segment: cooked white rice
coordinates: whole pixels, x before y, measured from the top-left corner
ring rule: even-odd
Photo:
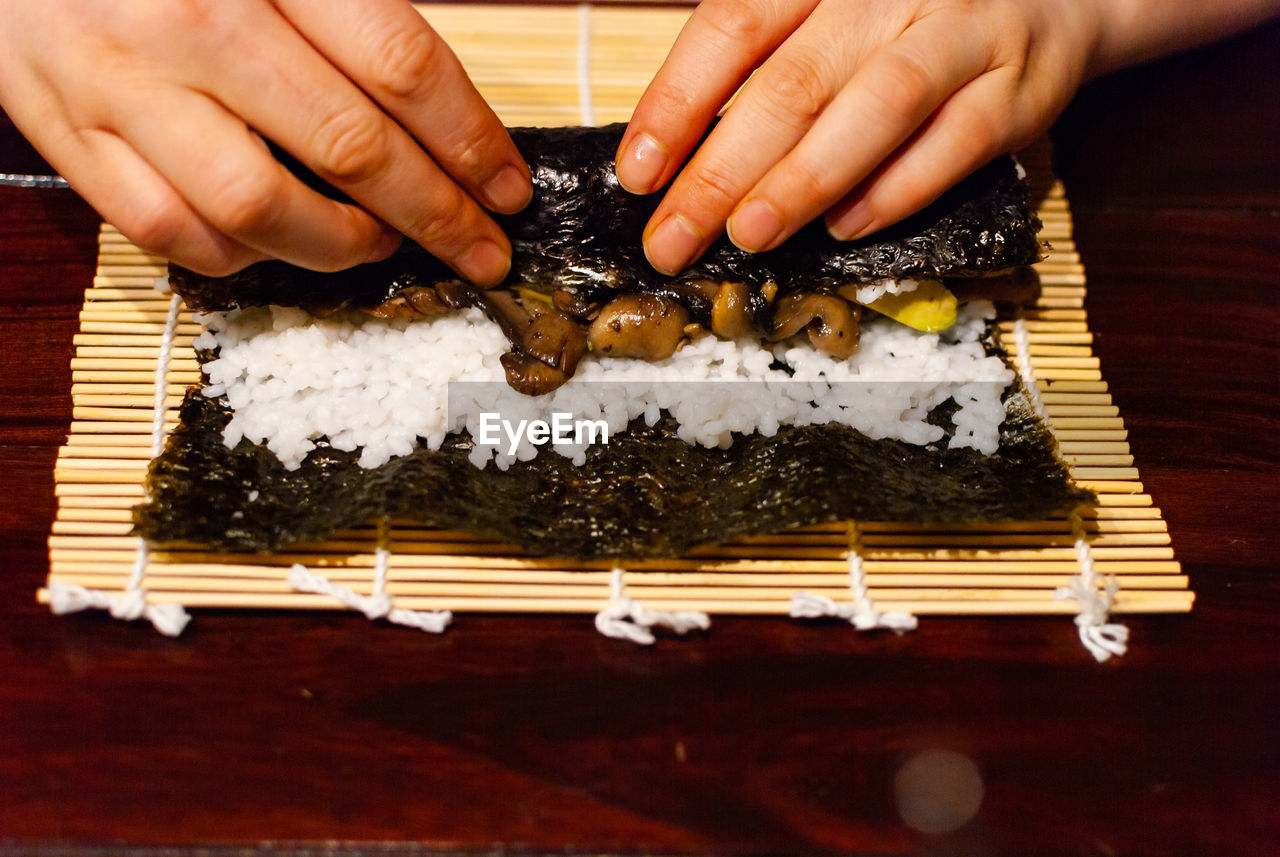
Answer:
[[[844,423],[873,438],[895,438],[921,446],[941,441],[946,432],[925,421],[930,411],[952,398],[958,404],[950,445],[994,453],[1005,412],[1000,397],[1014,375],[999,358],[987,356],[979,340],[994,309],[987,302],[962,305],[956,325],[943,333],[923,334],[881,317],[863,323],[861,344],[854,357],[841,361],[811,347],[805,338],[770,346],[701,336],[662,362],[585,357],[572,380],[550,395],[531,399],[508,388],[499,359],[509,346],[501,331],[476,308],[431,321],[383,320],[349,312],[319,320],[298,309],[253,309],[203,316],[210,330],[195,341],[198,348],[219,348],[219,357],[205,365],[207,397],[225,396],[234,412],[223,437],[230,447],[244,438],[267,445],[291,470],[298,467],[321,437],[340,450],[361,450],[360,465],[371,468],[411,452],[418,442],[437,449],[447,433],[466,429],[476,439],[481,412],[498,413],[503,420],[548,419],[556,412],[606,422],[611,435],[642,415],[652,424],[663,410],[673,415],[685,442],[727,447],[734,432],[773,435],[780,425]],[[540,449],[525,438],[512,453],[505,438],[498,446],[476,444],[470,459],[481,468],[491,461],[504,470],[514,459],[531,460]],[[582,462],[586,447],[563,443],[554,450]]]
[[[861,285],[856,288],[856,301],[861,304],[869,304],[887,294],[894,295],[904,294],[916,290],[919,286],[919,280],[905,278],[903,279],[882,279],[869,284]]]

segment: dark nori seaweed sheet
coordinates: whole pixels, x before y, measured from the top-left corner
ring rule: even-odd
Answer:
[[[669,416],[651,428],[637,419],[626,432],[590,449],[584,467],[545,448],[533,461],[515,463],[507,470],[474,467],[467,458],[472,443],[466,435],[449,435],[439,451],[419,450],[371,470],[358,467],[358,455],[320,445],[296,471],[287,471],[273,453],[246,440],[229,450],[220,433],[231,415],[226,404],[190,390],[181,408],[181,423],[149,470],[149,502],[135,509],[136,531],[154,543],[195,542],[218,550],[275,551],[389,515],[443,528],[463,529],[543,555],[634,558],[678,556],[699,545],[836,519],[957,522],[1041,519],[1092,499],[1071,483],[1048,431],[1032,412],[1023,393],[1014,388],[1006,394],[1007,411],[998,454],[989,457],[968,449],[914,446],[893,440],[872,440],[842,425],[783,427],[775,437],[740,436],[729,450],[708,449],[678,440]]]
[[[1036,236],[1040,223],[1027,204],[1025,186],[1008,156],[996,159],[953,188],[927,209],[895,226],[857,242],[836,242],[817,220],[775,250],[759,254],[743,253],[722,236],[699,261],[674,280],[650,268],[639,239],[662,194],[639,197],[622,190],[614,173],[614,156],[624,125],[595,128],[516,128],[510,133],[531,166],[535,188],[534,201],[518,215],[497,218],[513,243],[513,266],[507,284],[529,283],[572,290],[586,300],[604,301],[621,290],[668,293],[685,303],[689,291],[679,286],[688,281],[744,282],[755,292],[772,280],[783,293],[795,289],[831,291],[842,285],[891,278],[930,278],[971,276],[1035,262],[1043,250]],[[172,265],[170,282],[191,309],[208,310],[259,305],[376,305],[403,288],[456,279],[444,264],[408,240],[390,259],[335,273],[316,273],[279,262],[263,262],[227,277],[213,279]]]
[[[181,423],[149,470],[149,501],[135,509],[136,531],[155,543],[194,542],[220,550],[273,551],[389,515],[439,527],[463,529],[549,556],[632,558],[678,556],[701,544],[836,519],[955,522],[1041,519],[1091,499],[1071,483],[1049,433],[1014,386],[997,455],[867,438],[844,426],[783,427],[775,437],[740,436],[728,451],[692,446],[678,439],[669,418],[649,428],[640,420],[605,445],[592,447],[582,467],[550,450],[502,471],[469,463],[470,438],[451,434],[439,451],[420,450],[370,471],[357,466],[358,455],[320,445],[296,471],[288,471],[268,449],[245,441],[228,450],[220,434],[230,415],[224,402],[189,393],[182,407]],[[623,127],[514,129],[512,135],[534,170],[535,200],[523,213],[501,220],[515,247],[510,281],[571,289],[587,300],[605,300],[620,291],[653,291],[688,300],[682,281],[746,282],[757,296],[765,284],[822,291],[885,278],[965,276],[1028,264],[1040,257],[1039,222],[1027,207],[1025,189],[1008,157],[991,162],[919,214],[860,243],[836,243],[817,222],[769,254],[745,254],[722,237],[701,260],[674,281],[650,269],[638,238],[659,197],[634,197],[618,187],[612,161]],[[454,278],[440,261],[408,242],[389,260],[333,274],[319,274],[277,262],[260,263],[227,278],[209,278],[173,266],[170,282],[194,310],[260,305],[373,306],[402,289]],[[944,407],[932,419],[946,423]]]

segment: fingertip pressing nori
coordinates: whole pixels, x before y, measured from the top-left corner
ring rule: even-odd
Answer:
[[[516,462],[507,470],[475,467],[468,459],[472,444],[466,435],[450,434],[439,451],[421,449],[371,470],[358,466],[358,455],[322,446],[291,472],[267,448],[244,441],[231,450],[222,442],[222,429],[231,417],[227,404],[190,390],[181,408],[181,423],[149,470],[149,501],[135,509],[136,532],[154,543],[195,542],[221,551],[275,551],[387,516],[449,529],[462,529],[542,555],[635,558],[679,556],[700,545],[836,519],[947,522],[1039,520],[1093,499],[1070,482],[1050,435],[1018,391],[1009,393],[999,452],[991,457],[972,450],[914,446],[895,440],[872,440],[843,425],[782,427],[775,437],[738,436],[730,449],[709,449],[679,440],[670,417],[649,428],[641,419],[589,452],[584,466],[545,448],[532,462]]]
[[[844,285],[885,279],[963,277],[1030,264],[1043,254],[1037,234],[1041,224],[1027,204],[1026,187],[1010,157],[999,158],[982,167],[921,212],[892,227],[854,243],[833,240],[819,219],[768,253],[746,254],[722,235],[698,261],[674,279],[654,271],[645,257],[640,237],[662,194],[635,196],[621,188],[614,172],[614,155],[625,125],[599,127],[511,128],[512,138],[530,165],[534,183],[534,200],[519,214],[496,218],[513,243],[512,269],[506,285],[534,284],[577,292],[584,300],[602,302],[621,291],[679,292],[680,284],[701,281],[746,283],[754,293],[773,282],[782,293],[798,289],[831,292]],[[280,262],[262,262],[225,278],[208,277],[174,265],[169,269],[172,288],[196,311],[263,305],[302,306],[376,305],[406,287],[457,279],[446,265],[409,240],[390,259],[334,273],[317,273]]]

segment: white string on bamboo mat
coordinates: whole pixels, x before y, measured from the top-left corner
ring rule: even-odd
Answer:
[[[592,40],[593,34],[592,7],[590,3],[583,3],[578,6],[578,34],[576,60],[576,69],[582,124],[586,126],[595,126],[595,120],[591,71]]]
[[[176,603],[148,604],[143,583],[150,555],[146,540],[138,537],[133,571],[123,592],[115,593],[52,581],[48,588],[51,611],[59,615],[89,609],[105,609],[115,618],[125,620],[147,618],[157,630],[168,636],[179,636],[191,618],[182,606]],[[167,318],[161,340],[154,377],[153,419],[151,437],[151,455],[153,459],[162,453],[164,442],[165,403],[168,374],[181,299],[176,293],[170,299]]]
[[[699,611],[666,611],[649,609],[625,594],[624,569],[615,566],[611,575],[609,604],[595,616],[595,626],[600,633],[608,637],[627,640],[640,645],[652,645],[656,640],[651,628],[664,626],[680,636],[694,630],[707,630],[710,626],[710,620],[707,614]]]
[[[378,543],[375,551],[374,580],[371,595],[365,596],[339,585],[299,564],[291,566],[288,576],[289,587],[297,591],[327,595],[362,613],[370,620],[385,619],[391,623],[414,628],[430,633],[443,633],[450,625],[453,617],[450,611],[420,611],[396,607],[385,591],[390,561],[388,523],[384,517],[378,524]]]
[[[1080,610],[1075,619],[1081,641],[1088,651],[1100,662],[1107,661],[1112,655],[1121,656],[1127,651],[1128,628],[1122,624],[1106,622],[1118,588],[1115,578],[1109,578],[1103,587],[1099,588],[1091,549],[1083,523],[1083,506],[1071,511],[1069,521],[1075,545],[1080,572],[1064,587],[1055,589],[1055,600],[1076,600]],[[1024,318],[1020,311],[1014,327],[1020,375],[1037,416],[1048,423],[1048,416],[1035,381],[1031,364],[1030,341]]]
[[[1055,598],[1059,600],[1075,600],[1079,606],[1079,612],[1075,618],[1081,642],[1097,661],[1104,662],[1114,655],[1120,656],[1126,653],[1129,630],[1125,625],[1106,621],[1119,587],[1114,577],[1108,578],[1103,587],[1099,588],[1093,557],[1083,523],[1082,508],[1078,508],[1070,514],[1070,524],[1075,543],[1080,571],[1066,586],[1055,589]]]
[[[828,597],[802,591],[793,593],[790,614],[792,618],[840,618],[848,621],[859,631],[887,628],[899,633],[915,629],[918,624],[917,618],[909,612],[894,611],[882,612],[876,609],[868,591],[864,561],[861,551],[861,532],[854,520],[847,524],[849,583],[852,598],[850,603],[839,603]]]

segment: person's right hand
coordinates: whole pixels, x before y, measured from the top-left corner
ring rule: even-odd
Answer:
[[[647,258],[656,270],[675,275],[706,251],[722,232],[748,253],[769,251],[825,212],[826,229],[838,240],[858,240],[925,207],[951,186],[996,155],[1025,146],[1046,130],[1086,77],[1244,28],[1280,10],[1279,0],[894,0],[705,0],[695,10],[635,110],[617,154],[617,179],[630,192],[648,195],[670,184],[643,235]],[[703,140],[704,131],[723,107],[723,119]]]
[[[275,257],[316,270],[334,270],[388,256],[405,234],[477,284],[496,284],[510,269],[510,243],[484,209],[511,214],[527,204],[532,193],[528,169],[499,120],[475,90],[453,53],[405,0],[185,0],[120,0],[107,4],[68,0],[5,0],[0,16],[0,102],[21,131],[98,211],[137,244],[202,273],[221,276],[256,261]],[[354,205],[333,201],[308,188],[273,158],[263,138],[270,139],[354,200]]]

